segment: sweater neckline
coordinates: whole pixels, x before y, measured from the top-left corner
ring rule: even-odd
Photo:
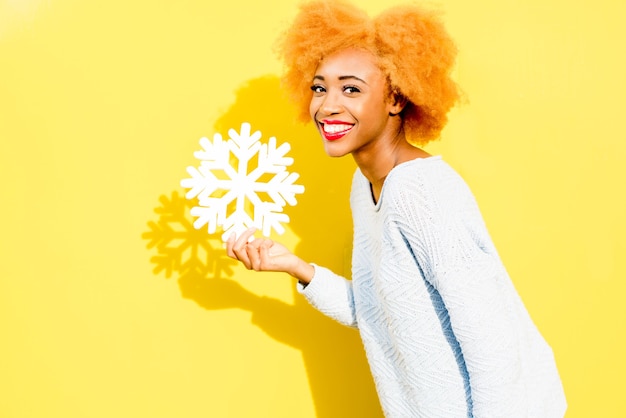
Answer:
[[[403,162],[397,165],[390,170],[383,184],[378,201],[374,201],[371,184],[359,169],[359,172],[367,191],[369,207],[376,212],[380,210],[385,193],[386,186],[390,179],[396,173],[404,170],[408,167],[415,166],[432,162],[438,161],[442,159],[441,155],[434,155],[424,158],[417,158]]]

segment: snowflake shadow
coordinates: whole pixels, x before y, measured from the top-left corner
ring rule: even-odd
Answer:
[[[231,277],[234,273],[233,268],[236,262],[225,255],[221,238],[218,234],[207,234],[205,229],[198,230],[193,227],[193,219],[189,211],[195,203],[174,191],[169,197],[162,194],[159,198],[160,205],[153,210],[158,216],[157,220],[148,222],[149,231],[143,233],[142,238],[148,241],[147,248],[156,250],[157,254],[150,258],[150,262],[154,264],[153,273],[157,275],[163,273],[166,278],[170,278],[175,274],[180,278],[184,277],[207,278],[218,278]]]
[[[148,223],[149,231],[142,235],[148,242],[148,248],[158,251],[151,259],[155,274],[178,275],[178,283],[182,297],[209,311],[231,309],[240,309],[251,313],[251,322],[273,339],[301,351],[315,408],[315,417],[332,418],[339,416],[346,418],[383,417],[358,332],[335,322],[314,309],[296,291],[292,282],[293,304],[268,296],[260,296],[250,291],[233,278],[236,263],[225,255],[220,230],[208,235],[205,227],[195,231],[190,210],[197,202],[185,200],[184,195],[173,192],[170,197],[163,195],[155,212],[160,217],[157,221]],[[346,276],[350,275],[351,228],[348,197],[354,166],[350,158],[330,159],[324,153],[319,136],[312,127],[297,123],[294,109],[282,92],[278,77],[267,76],[251,80],[236,93],[236,102],[215,122],[215,132],[226,132],[228,128],[240,126],[242,121],[247,121],[256,129],[292,144],[289,155],[294,158],[294,171],[300,174],[307,191],[298,197],[298,205],[288,208],[290,229],[300,240],[294,251],[300,258],[318,263]],[[265,276],[265,280],[272,280],[273,273],[258,273]],[[345,402],[356,398],[359,402]]]

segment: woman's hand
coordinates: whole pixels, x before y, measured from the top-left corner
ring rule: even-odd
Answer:
[[[257,228],[251,228],[242,233],[238,238],[233,233],[227,241],[226,246],[228,256],[240,261],[248,270],[285,272],[296,278],[303,283],[309,283],[313,276],[315,268],[292,253],[284,246],[272,240],[265,238],[258,238],[251,240]]]

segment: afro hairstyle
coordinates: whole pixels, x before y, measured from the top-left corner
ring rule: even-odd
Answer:
[[[297,107],[300,120],[310,121],[309,106],[312,94],[310,86],[319,63],[327,56],[346,48],[360,48],[370,52],[377,57],[379,66],[388,79],[389,89],[407,99],[407,104],[401,113],[404,131],[409,142],[418,147],[440,137],[441,131],[447,123],[447,114],[460,98],[459,90],[451,75],[457,52],[456,47],[436,13],[415,5],[394,6],[372,18],[364,11],[342,0],[315,0],[300,4],[299,11],[294,20],[277,41],[277,52],[286,67],[281,81],[284,88]]]

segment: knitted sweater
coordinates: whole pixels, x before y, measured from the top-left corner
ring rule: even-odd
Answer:
[[[374,204],[369,182],[358,169],[353,178],[351,203],[354,225],[352,280],[347,280],[316,264],[313,280],[305,287],[298,285],[298,290],[315,308],[346,325],[358,328],[361,336],[383,410],[387,417],[498,418],[531,417],[541,418],[564,417],[566,402],[552,352],[533,323],[498,256],[473,196],[463,179],[438,156],[409,161],[397,166],[387,176],[378,202]]]

